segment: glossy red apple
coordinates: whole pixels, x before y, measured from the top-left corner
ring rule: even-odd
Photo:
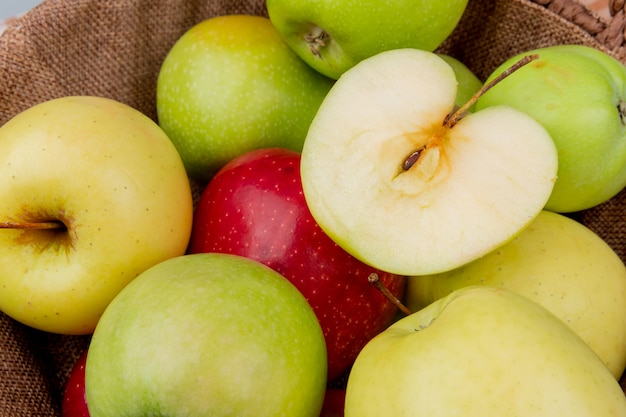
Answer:
[[[328,378],[330,382],[348,369],[365,343],[389,325],[398,310],[368,280],[369,274],[378,273],[381,281],[396,297],[402,297],[406,278],[381,272],[355,259],[336,244],[322,231],[311,215],[304,199],[300,177],[300,154],[286,149],[268,148],[246,153],[227,164],[212,179],[202,193],[196,209],[189,249],[190,253],[209,252],[231,253],[254,259],[276,270],[290,280],[306,297],[316,314],[324,331],[328,352]]]
[[[87,355],[87,349],[79,357],[70,372],[63,395],[62,412],[62,417],[88,417],[90,416],[87,405],[85,394],[85,366]]]

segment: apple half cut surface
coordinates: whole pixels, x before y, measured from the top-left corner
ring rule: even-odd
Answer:
[[[454,105],[457,92],[457,82],[452,68],[434,53],[415,49],[397,49],[378,54],[363,61],[345,73],[330,90],[311,125],[302,151],[301,172],[304,195],[314,218],[328,235],[353,256],[379,269],[402,275],[418,275],[447,271],[478,258],[510,240],[528,225],[540,212],[551,194],[556,178],[558,159],[555,145],[547,131],[531,117],[510,107],[499,106],[458,117]]]

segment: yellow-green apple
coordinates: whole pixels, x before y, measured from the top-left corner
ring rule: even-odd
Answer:
[[[475,286],[463,288],[396,322],[369,342],[359,355],[351,371],[347,384],[345,417],[427,416],[434,417],[473,416],[593,417],[626,416],[626,397],[615,378],[593,351],[568,326],[542,306],[515,292],[501,288],[486,286]]]
[[[558,212],[573,212],[590,208],[608,200],[626,186],[626,66],[607,53],[590,47],[579,45],[557,45],[530,51],[539,55],[539,59],[526,66],[482,96],[475,105],[477,110],[504,103],[525,112],[537,120],[548,130],[558,149],[559,160],[558,179],[546,208]],[[487,82],[495,77],[521,55],[517,55],[506,61],[488,78]]]
[[[171,141],[155,122],[128,105],[101,97],[74,96],[54,99],[36,105],[20,113],[0,128],[0,299],[0,310],[24,324],[50,332],[68,334],[88,334],[92,332],[105,307],[124,286],[147,268],[161,261],[184,253],[190,236],[193,208],[190,186],[182,161]]]
[[[403,298],[406,277],[385,273],[364,264],[345,252],[322,231],[312,217],[303,196],[300,174],[300,154],[294,151],[278,148],[267,148],[249,152],[236,158],[223,167],[211,180],[201,195],[195,212],[189,248],[189,253],[212,252],[228,253],[248,257],[271,267],[291,281],[305,297],[317,315],[326,340],[328,363],[328,380],[333,381],[348,369],[365,343],[389,325],[396,315],[396,307],[367,280],[370,274],[375,273],[396,298]]]
[[[157,81],[156,102],[159,123],[173,141],[180,153],[190,176],[204,183],[224,164],[238,155],[250,150],[270,146],[278,146],[300,151],[310,122],[333,81],[314,71],[287,46],[269,20],[262,16],[226,15],[208,19],[193,26],[174,44],[161,66]]]
[[[519,293],[542,305],[564,321],[593,349],[617,378],[621,376],[626,365],[626,267],[611,247],[592,231],[583,225],[563,215],[543,210],[528,227],[513,240],[485,256],[457,269],[439,274],[409,277],[405,302],[409,309],[416,311],[460,288],[472,285],[489,285],[503,287]]]
[[[546,130],[528,115],[509,107],[500,106],[472,113],[456,110],[457,82],[453,69],[435,53],[413,49],[399,49],[381,53],[363,61],[345,73],[335,84],[323,102],[310,127],[302,152],[301,172],[304,195],[313,216],[324,231],[348,252],[365,263],[382,270],[402,275],[418,275],[449,270],[476,259],[508,241],[532,221],[544,206],[553,188],[557,169],[557,155],[555,146]]]
[[[86,394],[91,416],[191,416],[318,417],[322,406],[326,383],[326,351],[322,332],[315,315],[303,296],[288,280],[268,267],[247,258],[224,254],[193,254],[167,260],[147,270],[126,287],[109,305],[95,331],[89,349],[85,371]]]
[[[88,350],[85,350],[78,358],[70,370],[63,394],[62,405],[62,417],[90,417],[88,406],[86,401],[85,386],[85,367]]]
[[[431,51],[435,50],[452,32],[457,25],[466,8],[467,0],[454,0],[445,2],[433,0],[422,1],[418,4],[409,0],[398,0],[391,2],[380,0],[355,1],[319,0],[267,0],[266,5],[271,20],[285,40],[300,57],[315,69],[331,78],[337,79],[345,71],[364,59],[386,50],[402,48],[416,48]]]

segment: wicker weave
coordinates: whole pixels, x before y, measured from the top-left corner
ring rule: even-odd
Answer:
[[[160,63],[175,40],[192,25],[213,15],[231,13],[265,14],[264,0],[159,0],[45,0],[42,4],[10,25],[0,39],[0,125],[18,112],[46,99],[73,94],[89,94],[110,97],[131,105],[156,119],[154,101],[156,77]],[[607,22],[575,2],[562,0],[471,0],[467,11],[457,29],[440,49],[465,62],[479,77],[484,78],[507,57],[528,49],[563,43],[585,44],[610,52],[626,63],[624,40],[625,14],[623,1],[610,1],[614,17]],[[62,391],[71,365],[86,347],[89,340],[88,336],[70,337],[43,333],[20,325],[0,313],[0,416],[60,416]],[[574,216],[595,231],[611,245],[622,259],[626,261],[625,191],[605,204]]]

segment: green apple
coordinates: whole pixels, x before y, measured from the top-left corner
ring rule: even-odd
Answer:
[[[463,288],[398,321],[369,342],[357,357],[348,379],[345,406],[345,417],[429,416],[434,417],[468,416],[533,417],[609,417],[626,415],[626,398],[617,381],[591,349],[563,322],[540,305],[510,290],[486,286]]]
[[[460,20],[467,5],[467,0],[456,0],[442,1],[434,0],[422,1],[418,4],[410,0],[398,0],[391,2],[384,0],[351,1],[346,0],[266,0],[269,17],[285,40],[300,57],[321,73],[336,79],[348,69],[364,59],[387,50],[403,48],[414,48],[433,51],[450,35]]]
[[[97,326],[89,347],[85,372],[86,395],[91,417],[112,416],[191,416],[318,417],[323,404],[326,382],[326,350],[323,333],[314,312],[302,294],[284,277],[268,267],[244,257],[215,253],[182,256],[165,261],[144,272],[124,289],[109,305]]]
[[[437,54],[451,66],[454,71],[458,83],[457,96],[455,102],[456,106],[461,107],[471,99],[473,95],[479,91],[483,85],[483,83],[476,75],[473,71],[469,69],[465,63],[449,55],[443,54]]]
[[[435,53],[414,49],[399,49],[384,52],[362,61],[343,75],[327,95],[311,125],[302,151],[301,170],[304,195],[314,218],[327,234],[354,257],[381,270],[403,275],[421,275],[449,270],[476,259],[508,241],[529,223],[543,208],[552,191],[557,169],[557,155],[555,146],[545,129],[529,116],[510,107],[500,106],[462,116],[455,109],[457,82],[453,69]]]
[[[189,241],[193,213],[192,196],[188,178],[179,155],[169,139],[154,121],[127,105],[106,98],[81,96],[54,99],[34,106],[17,115],[0,128],[0,289],[0,310],[26,325],[50,332],[68,334],[87,334],[92,332],[105,307],[124,286],[147,268],[165,259],[183,254]]]
[[[621,376],[626,365],[626,267],[616,253],[597,235],[582,224],[560,214],[543,211],[528,227],[513,240],[491,253],[469,264],[445,273],[409,278],[405,302],[411,311],[416,311],[458,289],[472,285],[489,285],[503,287],[521,294],[542,305],[564,321],[596,352],[617,379]]]
[[[500,104],[509,105],[527,113],[541,123],[550,133],[557,147],[559,155],[558,178],[553,193],[546,206],[548,210],[565,213],[588,209],[610,199],[626,186],[626,67],[619,61],[603,51],[580,45],[560,45],[541,48],[527,53],[539,53],[539,59],[526,66],[485,94],[476,104],[476,110]],[[520,54],[503,63],[488,79],[492,79],[514,61],[524,54]]]
[[[159,123],[179,150],[191,178],[205,182],[222,166],[233,158],[250,150],[267,147],[281,147],[300,152],[309,125],[322,100],[334,82],[319,74],[302,61],[286,44],[268,19],[260,16],[227,15],[208,19],[190,28],[171,48],[160,69],[157,82],[156,103]]]

